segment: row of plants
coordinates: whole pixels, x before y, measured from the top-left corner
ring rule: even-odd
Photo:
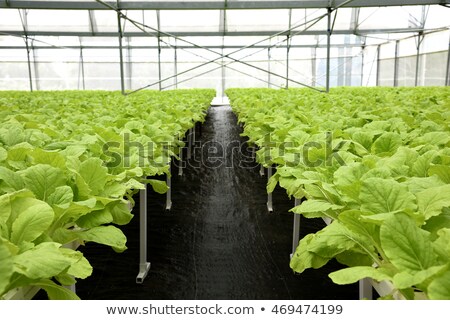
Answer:
[[[75,283],[77,278],[84,279],[92,273],[92,267],[80,251],[71,249],[71,244],[93,242],[112,247],[115,251],[120,252],[126,249],[126,237],[116,225],[125,225],[133,218],[129,206],[134,204],[132,196],[149,183],[157,193],[167,192],[166,182],[148,177],[169,173],[171,157],[176,156],[183,145],[184,133],[198,122],[203,122],[211,100],[214,96],[214,90],[177,90],[164,92],[144,91],[124,97],[119,92],[89,91],[37,92],[0,92],[0,298],[13,289],[28,286],[36,286],[45,290],[50,299],[77,299],[76,294],[63,287]]]
[[[257,161],[265,166],[276,166],[276,172],[268,182],[267,191],[271,193],[277,184],[287,190],[287,195],[304,200],[290,211],[308,218],[332,218],[332,223],[314,234],[307,234],[299,243],[290,265],[294,271],[300,273],[309,268],[320,268],[333,258],[345,267],[328,275],[337,284],[350,284],[365,278],[391,282],[394,291],[382,298],[389,299],[400,294],[405,298],[450,299],[450,87],[430,88],[335,88],[327,95],[306,89],[275,90],[267,89],[231,89],[227,91],[232,107],[244,125],[243,135],[248,137],[249,143],[258,146]]]

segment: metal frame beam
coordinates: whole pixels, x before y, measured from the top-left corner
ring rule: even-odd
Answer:
[[[171,32],[170,35],[178,37],[204,37],[213,36],[220,37],[224,36],[228,37],[241,36],[245,36],[249,37],[254,36],[272,36],[276,34],[280,36],[285,36],[296,32],[288,31],[272,30],[270,31],[256,30],[254,31],[228,31],[224,32],[214,31],[187,31]],[[358,29],[356,33],[351,29],[345,30],[333,30],[333,34],[338,35],[351,35],[362,36],[370,34],[395,33],[414,33],[432,31],[431,29],[415,28],[406,28],[402,29],[388,28],[382,29]],[[92,36],[92,32],[66,31],[37,31],[36,30],[27,32],[29,36],[80,36],[87,37]],[[131,32],[123,32],[123,37],[158,37],[158,32],[151,31],[145,32],[147,33],[130,31]],[[306,30],[304,31],[300,31],[301,35],[327,35],[327,30]],[[21,30],[0,30],[1,35],[21,36],[25,33]],[[94,36],[105,37],[117,37],[117,32],[103,32],[96,32]]]
[[[57,46],[43,45],[39,46],[34,44],[34,49],[74,49],[78,50],[81,46],[65,46],[61,47]],[[103,46],[95,45],[82,45],[83,49],[117,49],[120,47],[117,45],[107,45]],[[240,45],[211,45],[206,48],[215,49],[238,49],[243,47]],[[326,48],[326,45],[292,45],[288,46],[292,49],[295,48]],[[350,47],[360,47],[360,44],[331,44],[331,48]],[[159,46],[141,45],[134,46],[130,46],[130,49],[157,49]],[[175,45],[171,47],[174,49],[195,49],[202,50],[191,46],[181,46]],[[0,45],[0,49],[23,49],[25,46],[4,46]],[[257,45],[252,47],[252,49],[271,49],[264,45]],[[287,48],[287,45],[281,45],[274,47],[278,49],[283,49]],[[169,48],[161,48],[164,50]]]
[[[223,1],[181,1],[174,1],[161,2],[151,1],[129,1],[121,3],[120,9],[125,10],[220,10],[226,8]],[[90,10],[107,10],[103,5],[93,1],[58,1],[32,0],[24,1],[10,0],[0,3],[0,8],[33,9],[47,9]],[[283,0],[275,1],[271,0],[259,1],[240,1],[236,0],[227,3],[227,9],[235,10],[240,9],[287,9],[291,8],[295,9],[310,8],[327,8],[331,5],[329,0],[304,0],[300,1],[290,0]],[[343,7],[372,7],[395,6],[418,5],[432,5],[430,4],[443,5],[450,4],[450,0],[379,0],[375,1],[371,0],[355,0],[345,5],[346,0],[333,0],[334,7],[342,6]],[[104,1],[113,5],[116,1]]]

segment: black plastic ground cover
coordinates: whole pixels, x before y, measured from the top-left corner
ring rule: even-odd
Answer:
[[[293,200],[289,200],[284,190],[277,188],[273,195],[274,213],[268,213],[266,206],[267,197],[265,189],[267,178],[259,176],[259,169],[251,160],[235,116],[229,107],[212,107],[202,128],[202,136],[197,138],[197,149],[190,165],[185,169],[182,177],[176,176],[177,170],[173,168],[172,192],[173,204],[171,211],[165,211],[165,196],[149,191],[148,220],[148,259],[151,263],[151,269],[143,284],[136,284],[135,279],[138,272],[139,242],[139,219],[137,202],[134,212],[135,216],[130,224],[122,228],[128,239],[128,250],[119,254],[104,246],[89,244],[81,249],[94,267],[93,276],[77,282],[77,294],[83,299],[123,299],[130,300],[153,299],[352,299],[358,299],[358,285],[337,286],[328,278],[328,274],[340,267],[335,261],[318,270],[308,270],[300,275],[294,274],[289,266],[289,256],[291,252],[293,214],[287,211],[293,207]],[[319,219],[308,220],[302,219],[301,236],[324,228],[324,223]]]

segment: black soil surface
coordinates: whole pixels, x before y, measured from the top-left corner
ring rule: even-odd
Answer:
[[[77,283],[77,294],[83,299],[124,299],[128,300],[157,299],[358,299],[358,285],[344,286],[334,285],[326,275],[340,267],[335,261],[318,270],[308,270],[300,275],[294,274],[288,265],[291,251],[293,213],[287,212],[294,205],[283,189],[276,189],[273,195],[274,213],[268,213],[266,206],[267,197],[265,189],[267,178],[259,176],[259,169],[249,157],[249,153],[236,118],[229,107],[215,107],[210,109],[202,129],[202,136],[197,135],[197,148],[191,162],[184,171],[184,175],[179,178],[175,164],[173,168],[172,193],[173,205],[171,211],[165,211],[165,196],[148,191],[148,259],[151,263],[151,269],[143,284],[136,284],[135,280],[138,272],[139,246],[139,227],[138,202],[135,207],[135,217],[130,224],[122,228],[128,239],[128,250],[120,254],[107,247],[91,244],[81,249],[94,268],[92,276]],[[324,228],[322,220],[308,220],[302,219],[301,236]]]

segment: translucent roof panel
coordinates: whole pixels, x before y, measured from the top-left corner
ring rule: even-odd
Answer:
[[[177,31],[219,31],[220,17],[220,10],[214,10],[203,11],[199,10],[168,10],[166,11],[160,11],[160,24],[162,31],[168,31],[166,32]]]
[[[389,7],[367,8],[361,8],[359,14],[358,29],[368,30],[373,29],[392,29],[399,28],[403,29],[420,27],[419,23],[421,18],[421,7]]]
[[[281,9],[277,10],[231,10],[226,12],[227,31],[259,31],[270,30],[268,31],[277,30],[287,30],[289,27],[289,10],[285,9]]]
[[[56,30],[63,31],[74,31],[85,32],[89,31],[89,17],[87,11],[61,10],[27,10],[27,22],[29,31],[52,31]]]
[[[22,12],[18,10],[4,9],[0,9],[0,23],[1,31],[23,30],[21,15]]]

